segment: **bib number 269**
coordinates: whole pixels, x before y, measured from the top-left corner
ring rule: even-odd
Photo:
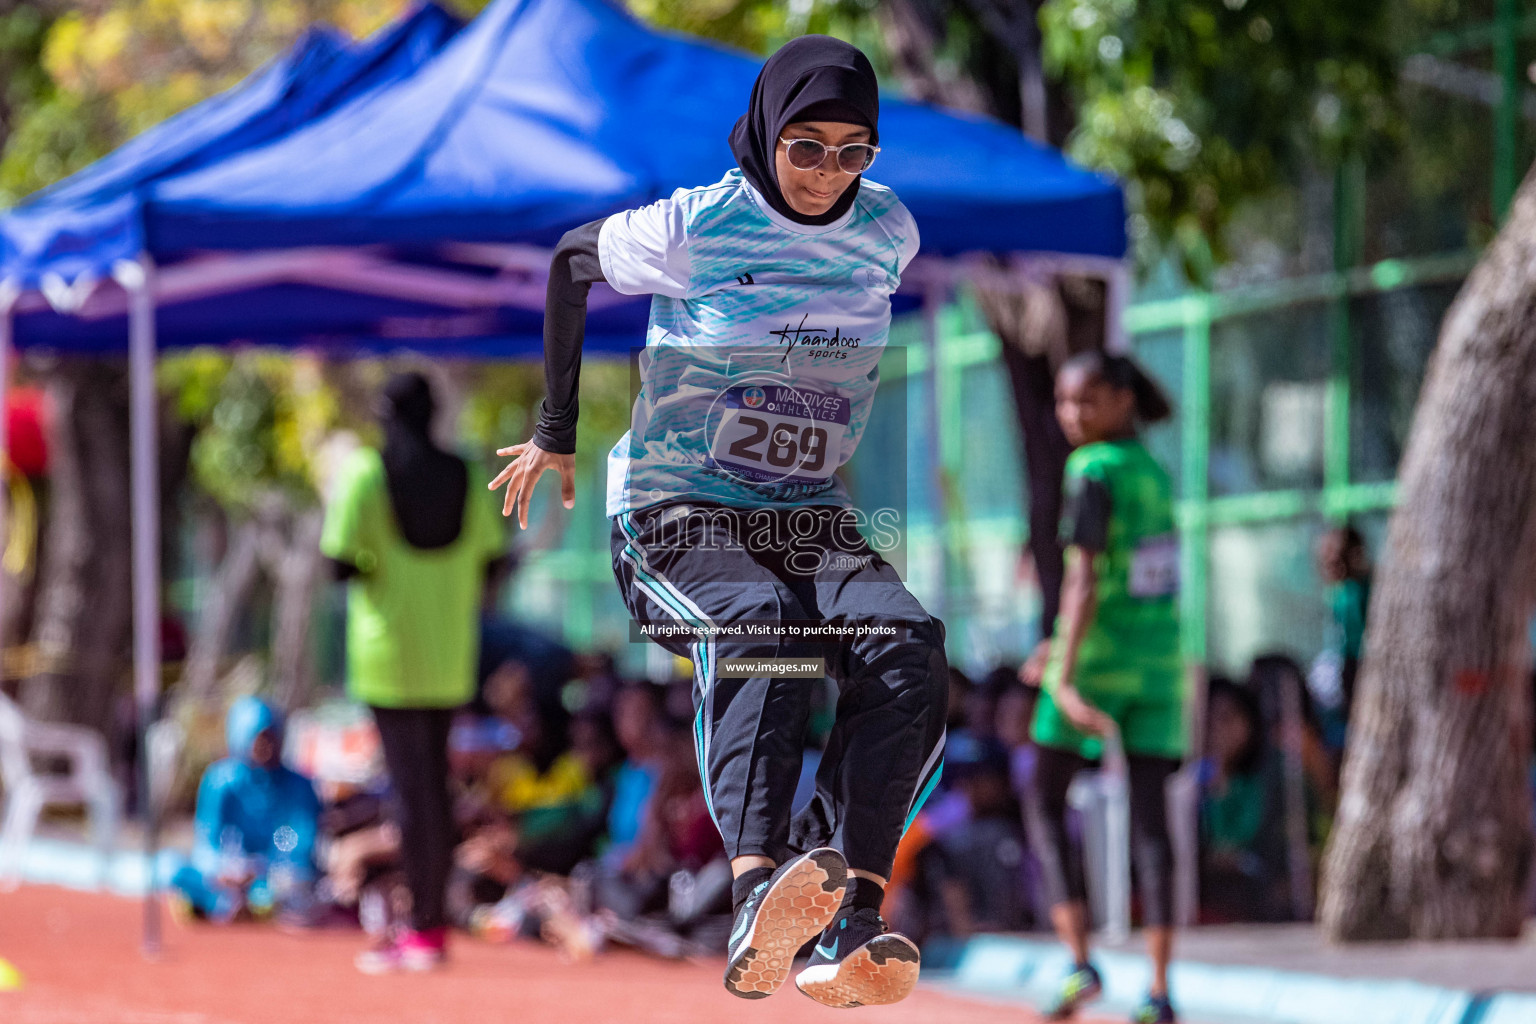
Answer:
[[[728,444],[727,453],[734,458],[750,462],[760,462],[779,469],[797,468],[803,474],[814,474],[824,466],[826,457],[827,431],[819,426],[807,424],[797,430],[793,423],[775,422],[761,417],[742,414],[736,418],[736,423],[750,432]]]
[[[849,420],[849,399],[781,384],[760,386],[740,386],[729,389],[715,408],[718,418],[710,427],[709,461],[713,465],[755,483],[822,483],[832,474]]]

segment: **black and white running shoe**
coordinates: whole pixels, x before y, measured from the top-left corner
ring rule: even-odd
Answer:
[[[842,913],[823,935],[806,967],[796,975],[796,985],[804,993],[824,1005],[841,1008],[894,1003],[906,998],[916,985],[920,965],[920,955],[917,946],[905,936],[890,931],[878,911],[866,908]]]
[[[729,941],[725,987],[736,996],[753,999],[769,996],[782,985],[800,948],[827,928],[839,911],[846,887],[847,866],[840,852],[830,848],[819,848],[787,861],[753,891],[739,910]]]

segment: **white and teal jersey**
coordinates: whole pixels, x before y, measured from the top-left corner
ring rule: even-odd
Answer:
[[[866,426],[890,323],[890,297],[919,243],[915,220],[889,189],[865,180],[848,214],[827,226],[800,225],[776,213],[734,169],[713,185],[674,192],[672,198],[610,217],[601,228],[598,247],[604,278],[618,293],[654,295],[646,345],[639,358],[640,386],[630,429],[610,451],[606,511],[610,517],[662,502],[690,499],[740,506],[849,503],[834,471],[850,459]]]

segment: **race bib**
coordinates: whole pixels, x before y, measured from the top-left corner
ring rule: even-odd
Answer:
[[[1127,590],[1132,597],[1141,598],[1166,597],[1177,593],[1179,586],[1179,542],[1176,534],[1165,534],[1140,541],[1132,556]]]
[[[732,386],[721,396],[710,417],[711,438],[707,463],[754,483],[824,483],[834,472],[850,418],[850,401],[846,397],[788,385],[768,384]]]

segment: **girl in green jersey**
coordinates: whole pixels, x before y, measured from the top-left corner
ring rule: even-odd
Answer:
[[[1039,749],[1035,776],[1026,802],[1032,841],[1042,872],[1057,933],[1073,952],[1074,964],[1049,1019],[1066,1019],[1100,991],[1100,979],[1088,959],[1086,892],[1080,866],[1070,854],[1065,826],[1066,793],[1074,775],[1101,756],[1103,736],[1118,730],[1127,758],[1131,804],[1131,844],[1154,969],[1151,990],[1132,1020],[1145,1024],[1168,1024],[1176,1019],[1168,1000],[1166,972],[1172,945],[1172,856],[1165,811],[1165,785],[1185,752],[1184,705],[1177,619],[1178,548],[1170,480],[1139,439],[1137,425],[1166,419],[1173,410],[1161,390],[1131,358],[1090,352],[1070,360],[1057,375],[1057,416],[1074,451],[1067,461],[1061,539],[1068,557],[1061,604],[1031,734]]]

